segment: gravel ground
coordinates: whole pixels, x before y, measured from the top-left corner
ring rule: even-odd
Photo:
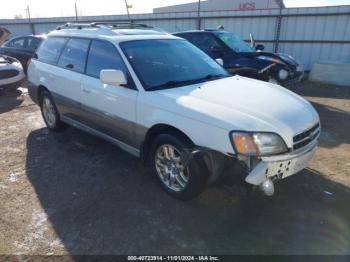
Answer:
[[[45,128],[39,109],[29,98],[25,89],[0,95],[0,254],[30,255],[91,254],[289,254],[350,254],[350,93],[343,88],[331,87],[305,82],[295,87],[294,91],[302,95],[312,102],[320,115],[323,129],[318,150],[309,167],[298,174],[278,183],[274,197],[250,196],[232,193],[219,186],[211,186],[198,198],[188,202],[182,202],[171,198],[161,190],[155,177],[135,158],[106,142],[70,127],[64,133],[52,133]]]

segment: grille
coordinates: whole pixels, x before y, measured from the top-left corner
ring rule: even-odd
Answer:
[[[0,70],[0,79],[4,79],[14,77],[18,75],[18,71],[16,70],[9,69],[7,70]]]
[[[303,147],[307,145],[311,142],[317,138],[320,133],[320,124],[318,123],[309,129],[303,132],[298,134],[293,137],[293,144],[294,142],[293,149],[295,150]]]

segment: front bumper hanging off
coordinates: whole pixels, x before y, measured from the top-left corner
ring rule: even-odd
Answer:
[[[273,195],[274,191],[273,185],[273,181],[285,178],[297,173],[306,167],[313,156],[316,150],[317,145],[317,141],[315,141],[309,145],[305,148],[300,151],[292,153],[279,156],[262,157],[260,162],[249,172],[245,179],[246,182],[253,185],[260,186],[260,187],[266,195]]]

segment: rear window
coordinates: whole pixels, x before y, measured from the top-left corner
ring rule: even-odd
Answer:
[[[67,40],[66,38],[51,37],[44,41],[36,53],[37,57],[38,60],[44,62],[52,64],[57,64],[58,59],[62,50],[64,47]]]

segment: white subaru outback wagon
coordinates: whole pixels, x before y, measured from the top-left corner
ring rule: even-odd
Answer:
[[[200,50],[185,40],[140,24],[112,24],[67,24],[48,34],[31,61],[28,68],[29,92],[33,100],[39,104],[47,127],[52,130],[62,130],[67,124],[96,135],[115,144],[150,165],[166,192],[179,199],[190,199],[196,196],[210,183],[225,175],[231,176],[247,185],[258,186],[267,195],[274,194],[274,182],[294,174],[305,168],[315,152],[320,131],[319,116],[308,101],[280,86],[236,75],[232,76],[217,63]]]

